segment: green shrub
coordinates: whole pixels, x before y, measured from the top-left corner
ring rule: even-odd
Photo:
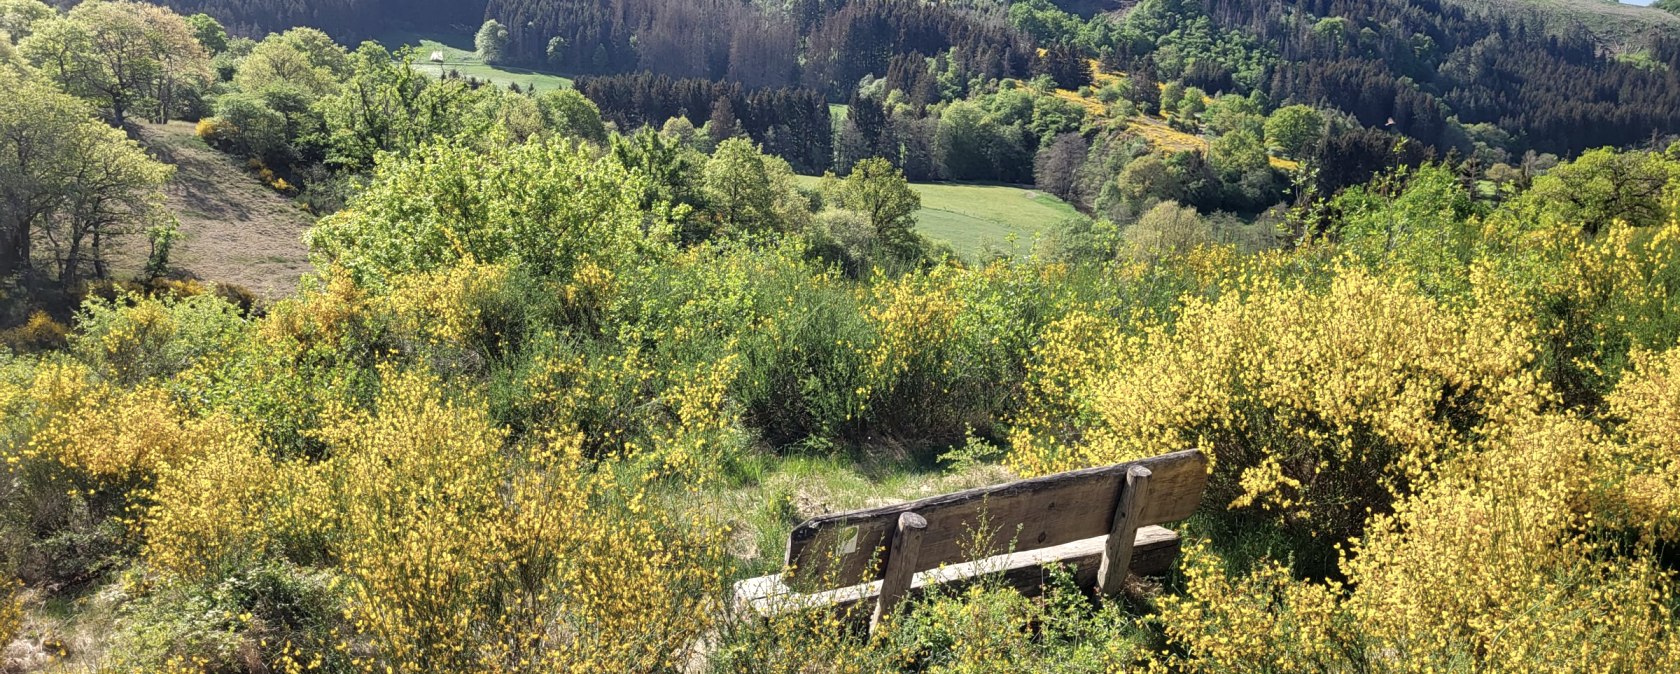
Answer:
[[[101,376],[116,382],[131,384],[150,379],[167,379],[195,367],[208,358],[224,356],[244,339],[248,326],[238,307],[213,294],[199,294],[181,298],[123,295],[111,300],[92,298],[85,302],[77,317],[78,331],[71,343],[71,352]]]
[[[216,100],[214,121],[207,126],[201,124],[199,134],[208,142],[222,150],[238,156],[257,159],[282,166],[290,158],[291,150],[287,136],[287,121],[284,115],[272,109],[261,96],[242,93],[229,93]]]
[[[150,586],[141,579],[131,579],[131,585],[145,593],[120,606],[112,641],[116,669],[124,671],[298,671],[303,669],[336,672],[352,671],[351,654],[338,647],[342,644],[344,602],[332,572],[298,568],[276,560],[244,569],[200,584]]]

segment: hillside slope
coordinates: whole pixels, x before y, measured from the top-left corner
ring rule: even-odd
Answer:
[[[178,169],[167,190],[168,208],[178,216],[183,236],[172,253],[172,266],[202,279],[241,285],[269,300],[289,294],[310,266],[302,236],[314,220],[285,197],[264,186],[233,158],[210,148],[194,135],[191,122],[172,122],[165,125],[142,125],[141,142],[161,160],[174,165]],[[137,241],[128,248],[143,251],[145,244]],[[138,260],[127,260],[128,264],[138,267]]]
[[[1470,8],[1496,13],[1530,12],[1542,18],[1552,30],[1565,30],[1572,25],[1578,25],[1592,35],[1601,44],[1615,51],[1629,51],[1643,48],[1644,39],[1657,31],[1680,36],[1680,17],[1661,10],[1606,0],[1454,0],[1459,4]]]

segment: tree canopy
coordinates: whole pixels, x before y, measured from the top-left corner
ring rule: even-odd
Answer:
[[[0,66],[0,89],[10,93],[0,97],[0,205],[0,238],[0,278],[20,273],[43,273],[66,288],[74,287],[79,279],[106,274],[108,246],[117,237],[136,232],[170,217],[162,208],[161,189],[172,169],[152,159],[122,132],[96,120],[87,104],[47,84]]]
[[[62,18],[39,23],[29,37],[20,44],[21,52],[47,75],[70,92],[100,104],[120,125],[131,111],[139,110],[155,121],[169,120],[178,111],[178,95],[184,87],[207,84],[212,76],[209,57],[191,25],[181,16],[159,6],[125,1],[79,3]]]

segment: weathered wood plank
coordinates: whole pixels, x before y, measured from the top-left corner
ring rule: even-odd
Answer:
[[[1111,532],[1106,540],[1105,549],[1098,572],[1098,588],[1107,596],[1115,596],[1121,591],[1133,553],[1133,544],[1141,513],[1151,498],[1151,470],[1141,466],[1132,466],[1128,471],[1120,498],[1120,503],[1114,512]]]
[[[874,614],[871,619],[871,631],[892,612],[908,591],[914,575],[921,541],[928,524],[924,518],[913,512],[907,512],[899,515],[891,545],[891,555],[886,562],[886,570],[881,583]]]
[[[1207,478],[1207,460],[1199,451],[1188,450],[1123,464],[1081,470],[949,494],[891,506],[820,516],[801,524],[790,535],[785,562],[795,571],[793,585],[808,591],[823,589],[812,585],[819,581],[834,586],[879,579],[884,569],[877,561],[890,558],[890,538],[900,514],[913,511],[925,518],[929,526],[921,541],[917,572],[1007,550],[1028,551],[1108,535],[1127,470],[1136,465],[1151,470],[1155,496],[1146,503],[1137,520],[1140,527],[1186,519],[1197,509]],[[982,535],[989,550],[971,550],[983,513],[991,528]]]
[[[985,559],[928,570],[915,574],[905,598],[919,597],[935,584],[947,591],[960,591],[967,583],[995,573],[1004,586],[1013,588],[1027,596],[1037,596],[1049,578],[1047,567],[1053,563],[1070,566],[1076,585],[1083,588],[1095,586],[1107,536],[1100,536],[1036,550],[999,555]],[[739,581],[734,588],[738,608],[766,617],[797,608],[832,607],[836,610],[844,610],[860,604],[867,605],[878,597],[881,585],[879,581],[806,594],[799,593],[788,586],[779,574]],[[1180,538],[1176,532],[1157,526],[1146,526],[1138,529],[1134,541],[1131,572],[1141,576],[1160,576],[1169,571],[1180,549]]]

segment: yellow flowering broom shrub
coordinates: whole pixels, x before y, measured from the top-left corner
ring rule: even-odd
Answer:
[[[0,345],[15,352],[24,353],[43,351],[60,348],[66,345],[69,329],[55,320],[44,311],[36,311],[31,313],[27,321],[22,325],[0,331]]]
[[[102,377],[118,384],[133,384],[147,379],[162,380],[200,365],[203,360],[219,361],[243,339],[247,326],[236,307],[216,295],[204,294],[181,297],[145,297],[124,292],[111,300],[92,299],[84,304],[77,318],[78,330],[72,344],[72,352]]]
[[[551,435],[512,452],[481,402],[463,393],[456,400],[436,377],[384,366],[380,391],[371,409],[332,407],[320,432],[329,457],[317,464],[278,463],[239,444],[198,460],[161,481],[149,517],[147,557],[158,569],[186,580],[204,580],[262,559],[289,558],[299,563],[330,563],[339,578],[344,604],[341,646],[360,670],[386,672],[649,671],[681,663],[714,614],[723,588],[722,529],[700,526],[660,503],[649,478],[591,467],[577,435]],[[717,390],[700,381],[676,402],[678,410],[711,409]],[[684,444],[678,432],[666,459],[698,448]],[[295,653],[282,648],[269,653],[274,663],[291,662]],[[678,411],[687,424],[705,424]]]
[[[285,559],[301,563],[319,562],[325,559],[327,537],[334,525],[322,467],[299,461],[278,462],[259,448],[253,432],[237,429],[214,448],[164,472],[149,494],[153,502],[144,520],[146,538],[145,557],[153,569],[172,577],[196,581],[212,580],[267,559]]]
[[[413,336],[415,341],[428,346],[451,346],[463,349],[478,345],[495,335],[484,334],[489,318],[486,314],[498,288],[509,281],[509,268],[501,265],[487,265],[466,261],[456,266],[399,277],[390,293],[375,298],[376,310],[391,317],[394,331]]]
[[[1535,290],[1535,303],[1547,308],[1539,313],[1555,385],[1570,404],[1593,405],[1619,381],[1633,351],[1641,349],[1668,349],[1680,336],[1680,266],[1673,262],[1680,258],[1680,220],[1672,217],[1659,225],[1640,229],[1618,222],[1588,241],[1575,236],[1557,236],[1566,245],[1561,262],[1551,274],[1534,274],[1544,282]]]
[[[1590,505],[1596,471],[1609,470],[1603,437],[1591,423],[1563,415],[1522,413],[1498,421],[1499,429],[1485,442],[1445,463],[1414,497],[1401,501],[1392,514],[1375,516],[1366,535],[1352,542],[1342,561],[1343,582],[1300,581],[1285,567],[1271,563],[1246,575],[1234,574],[1208,549],[1194,545],[1186,554],[1186,594],[1163,598],[1159,618],[1169,637],[1186,651],[1176,667],[1191,671],[1668,671],[1680,665],[1680,633],[1673,624],[1674,578],[1644,551],[1597,530]]]
[[[337,465],[331,472],[343,531],[334,545],[350,580],[348,617],[354,631],[369,638],[376,651],[364,663],[378,671],[466,671],[647,670],[669,665],[705,627],[722,582],[712,563],[721,542],[704,534],[691,537],[671,514],[654,509],[639,486],[621,487],[607,474],[587,470],[577,437],[554,437],[528,466],[515,465],[503,451],[502,438],[480,405],[444,401],[436,381],[410,373],[391,376],[373,414],[350,413],[326,432]]]
[[[1354,543],[1342,567],[1355,590],[1347,605],[1366,638],[1380,646],[1379,655],[1412,667],[1445,669],[1464,662],[1494,671],[1527,671],[1575,668],[1580,662],[1605,671],[1665,671],[1680,663],[1680,636],[1672,623],[1673,579],[1647,552],[1624,549],[1627,543],[1602,534],[1595,525],[1590,497],[1597,471],[1620,469],[1606,463],[1602,436],[1592,424],[1562,415],[1521,415],[1507,421],[1481,447],[1444,466],[1418,496],[1400,505],[1393,515],[1374,517],[1367,537]]]
[[[1015,403],[1026,371],[1024,359],[1044,325],[1080,301],[1081,287],[1070,282],[1065,269],[1056,267],[1042,269],[1000,261],[972,271],[946,265],[892,279],[878,278],[871,288],[865,312],[877,335],[867,354],[867,372],[859,391],[869,396],[871,434],[901,437],[943,447],[959,441],[970,428],[992,433],[995,421]],[[1113,298],[1091,298],[1091,304],[1109,305]]]
[[[1425,473],[1499,401],[1533,387],[1521,378],[1531,355],[1522,340],[1522,325],[1471,320],[1420,295],[1408,282],[1380,278],[1355,268],[1342,268],[1324,288],[1281,279],[1263,267],[1214,300],[1187,295],[1175,321],[1130,334],[1109,320],[1077,312],[1049,328],[1031,366],[1028,404],[1015,427],[1010,465],[1025,474],[1040,474],[1128,460],[1189,448],[1204,448],[1215,461],[1208,499],[1214,504],[1271,512],[1276,521],[1336,541],[1359,530],[1368,506],[1379,507]]]
[[[197,448],[196,444],[210,436],[191,432],[183,415],[164,390],[154,387],[120,388],[96,379],[83,365],[62,362],[41,366],[25,395],[30,402],[34,429],[25,442],[8,453],[9,463],[49,462],[85,480],[82,484],[104,483],[127,484],[154,474],[160,467],[186,457]]]
[[[25,616],[25,610],[20,592],[22,583],[14,581],[7,585],[4,596],[0,600],[0,639],[9,644],[18,636],[22,629]]]
[[[642,361],[678,370],[738,354],[739,370],[728,388],[745,421],[760,430],[766,441],[778,444],[800,442],[812,436],[825,438],[854,430],[865,414],[867,388],[860,386],[873,333],[861,312],[856,291],[844,284],[838,272],[809,262],[804,247],[788,243],[766,248],[724,244],[692,247],[660,265],[644,265],[622,276],[622,287],[611,303],[610,323],[618,341]]]
[[[1614,460],[1617,470],[1604,476],[1604,484],[1613,494],[1613,502],[1625,508],[1610,513],[1615,524],[1634,529],[1649,531],[1668,541],[1680,540],[1680,347],[1661,352],[1641,351],[1634,354],[1630,371],[1608,398],[1608,414],[1619,423],[1624,442],[1617,444]]]
[[[8,421],[0,446],[12,484],[4,493],[12,526],[23,532],[26,550],[17,561],[28,579],[81,579],[111,563],[113,554],[138,542],[134,509],[146,504],[146,490],[161,473],[225,445],[236,433],[232,423],[222,416],[195,417],[187,413],[166,390],[154,384],[124,388],[99,379],[85,366],[63,358],[41,362],[26,375],[0,383],[0,407]]]
[[[325,450],[316,432],[328,419],[322,415],[330,405],[368,406],[377,385],[376,363],[405,357],[392,333],[391,317],[377,311],[379,302],[344,271],[330,268],[296,295],[273,306],[264,319],[253,326],[248,337],[222,359],[208,359],[180,377],[191,384],[189,393],[207,406],[224,411],[257,432],[266,450],[278,457],[319,457]]]

